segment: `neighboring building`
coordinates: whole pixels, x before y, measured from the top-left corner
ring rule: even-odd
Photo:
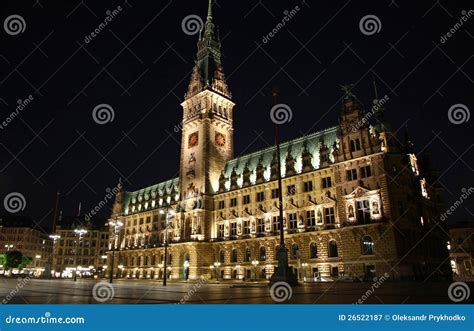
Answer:
[[[393,279],[419,279],[451,277],[446,243],[448,239],[442,223],[438,226],[442,191],[434,173],[425,167],[428,162],[418,162],[408,136],[402,144],[393,134],[383,117],[385,98],[376,100],[377,107],[365,113],[361,104],[347,86],[339,125],[281,144],[281,157],[284,197],[284,216],[283,223],[290,264],[301,278],[372,277],[386,273]],[[234,159],[233,105],[221,62],[220,44],[210,8],[203,34],[199,37],[197,59],[183,104],[180,177],[132,192],[124,191],[121,185],[115,201],[111,218],[121,220],[124,224],[117,239],[114,270],[117,277],[158,279],[162,277],[164,267],[169,268],[172,279],[194,279],[209,273],[224,279],[269,278],[277,264],[275,250],[279,243],[278,231],[280,226],[278,196],[276,148],[272,147]],[[172,210],[168,266],[164,266],[165,221],[167,212]],[[289,122],[283,128],[292,129]]]
[[[90,222],[82,222],[78,216],[71,218],[61,218],[56,227],[55,234],[59,236],[55,243],[54,247],[52,271],[54,277],[68,278],[72,277],[77,266],[78,277],[91,277],[93,276],[104,277],[107,266],[106,255],[108,240],[108,229],[105,224],[106,220],[96,219]],[[87,231],[85,234],[78,234],[75,229],[83,229]]]
[[[450,229],[449,231],[450,235],[449,250],[450,248],[451,265],[453,272],[453,278],[458,281],[467,281],[474,282],[474,226],[472,222],[469,224],[459,225]]]
[[[20,251],[25,256],[31,259],[32,263],[27,266],[22,272],[26,273],[30,273],[36,276],[39,276],[43,273],[51,254],[52,250],[52,242],[48,236],[48,235],[34,228],[34,227],[31,223],[6,221],[7,222],[0,222],[0,254],[4,254],[8,251]],[[3,265],[0,269],[3,270]]]

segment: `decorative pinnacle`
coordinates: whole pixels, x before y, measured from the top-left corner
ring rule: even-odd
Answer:
[[[212,21],[212,0],[209,0],[208,10],[207,21]]]

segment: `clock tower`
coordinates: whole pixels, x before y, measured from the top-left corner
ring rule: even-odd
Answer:
[[[218,191],[219,181],[219,176],[227,161],[233,158],[233,131],[232,120],[234,104],[231,100],[231,95],[228,88],[221,62],[220,41],[218,33],[213,22],[211,0],[210,0],[207,18],[203,33],[201,30],[197,46],[197,58],[193,69],[189,86],[182,103],[183,111],[180,169],[180,193],[185,220],[189,218],[190,233],[191,239],[203,239],[210,235],[204,223],[210,219],[210,211],[213,207],[210,195]],[[188,220],[186,220],[184,226],[186,227]]]

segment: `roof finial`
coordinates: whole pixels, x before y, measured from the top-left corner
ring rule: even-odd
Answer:
[[[208,11],[207,19],[208,21],[212,21],[212,0],[209,0]]]
[[[373,73],[372,75],[373,84],[374,88],[375,95],[375,99],[378,103],[378,93],[375,79],[375,75]]]

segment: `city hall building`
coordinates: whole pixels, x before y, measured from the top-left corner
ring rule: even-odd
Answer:
[[[300,280],[314,281],[356,277],[371,279],[376,276],[388,274],[392,279],[419,279],[449,277],[450,269],[446,244],[448,240],[443,224],[437,225],[442,207],[442,190],[428,162],[415,156],[411,142],[407,134],[401,141],[394,135],[384,117],[384,99],[375,100],[375,107],[365,112],[360,102],[347,87],[341,105],[340,121],[337,125],[281,144],[281,163],[283,206],[278,203],[278,167],[276,146],[235,158],[233,120],[235,104],[226,81],[221,61],[220,42],[209,5],[207,20],[197,43],[197,58],[182,105],[183,113],[179,177],[131,192],[120,186],[113,207],[111,220],[120,220],[121,228],[111,228],[110,238],[115,238],[115,250],[112,254],[113,239],[109,242],[108,265],[114,255],[114,275],[118,278],[143,279],[162,279],[165,267],[173,280],[197,279],[204,274],[222,280],[240,279],[245,280],[269,278],[277,265],[276,253],[279,243],[279,229],[283,226],[290,265]],[[165,242],[169,242],[167,264],[164,257]],[[283,208],[284,220],[278,218],[279,208]]]

